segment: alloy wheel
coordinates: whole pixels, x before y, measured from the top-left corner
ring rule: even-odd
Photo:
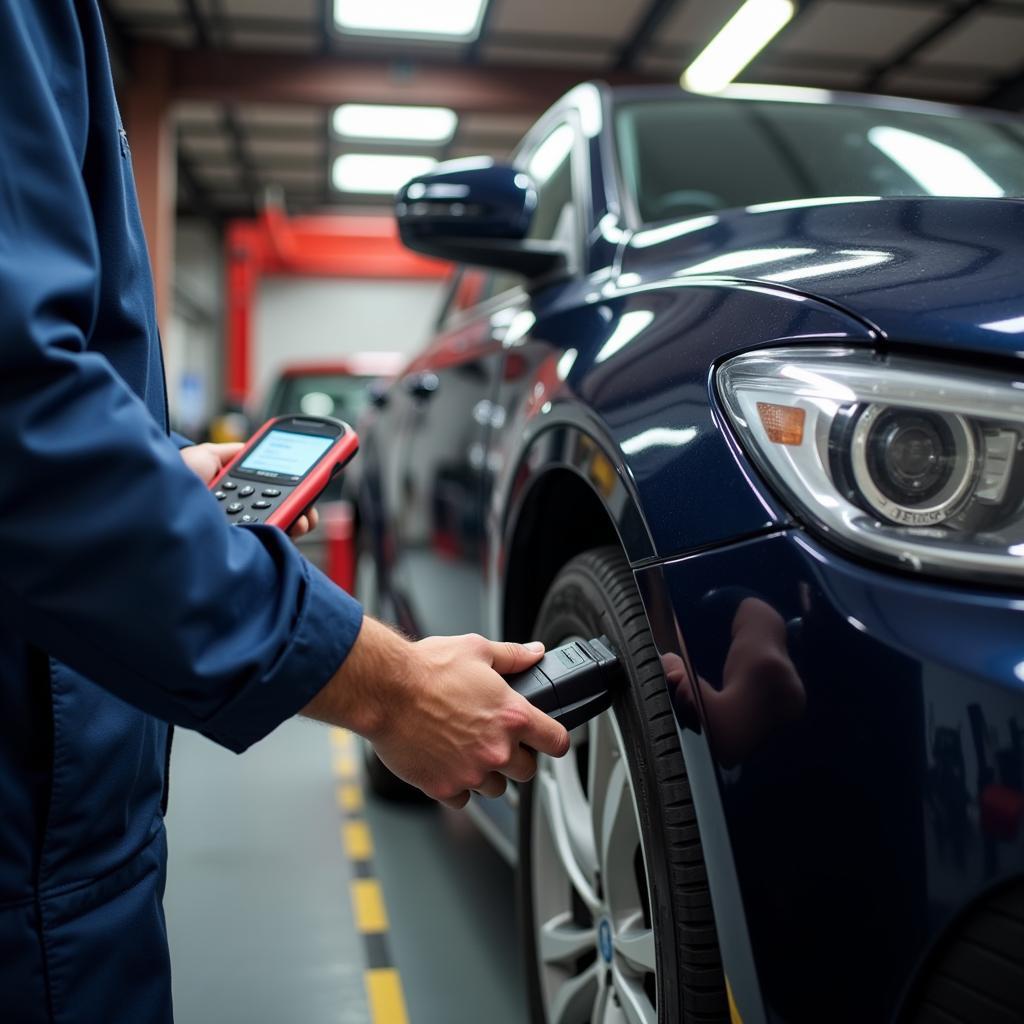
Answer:
[[[536,777],[532,827],[532,891],[538,968],[548,1024],[656,1024],[658,1018],[655,938],[639,814],[619,725],[611,711],[574,731],[571,753],[558,760],[542,757]]]

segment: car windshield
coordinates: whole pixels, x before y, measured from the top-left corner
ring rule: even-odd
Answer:
[[[315,374],[290,375],[284,378],[274,396],[270,414],[275,415],[298,413],[313,416],[329,416],[353,423],[357,422],[369,402],[368,384],[375,378],[370,377],[323,373]]]
[[[957,116],[844,105],[687,98],[623,103],[616,112],[616,129],[621,169],[644,223],[693,216],[727,208],[820,197],[853,196],[1024,196],[1024,128],[1019,124],[976,116]]]

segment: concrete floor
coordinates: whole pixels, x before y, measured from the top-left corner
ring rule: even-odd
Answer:
[[[354,928],[349,890],[352,871],[343,851],[329,731],[312,723],[290,722],[240,758],[195,735],[179,731],[175,740],[168,825],[171,851],[166,905],[174,973],[175,1012],[178,1024],[392,1024],[372,1018],[364,988],[364,947]],[[462,815],[432,807],[389,806],[369,799],[364,813],[374,841],[373,866],[382,888],[390,920],[389,945],[402,981],[410,1024],[522,1024],[526,1019],[515,916],[513,872]]]

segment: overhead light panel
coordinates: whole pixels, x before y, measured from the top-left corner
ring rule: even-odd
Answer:
[[[437,162],[434,158],[424,156],[349,153],[337,157],[332,167],[332,181],[336,189],[343,192],[384,195],[393,195],[410,180],[431,170]]]
[[[474,38],[478,35],[486,0],[435,0],[431,3],[418,0],[334,0],[334,20],[340,31],[363,34],[466,40]]]
[[[397,106],[370,104],[344,104],[336,108],[333,117],[334,130],[339,137],[366,140],[382,140],[437,143],[442,144],[448,142],[454,134],[459,119],[452,109],[441,107]]]
[[[684,72],[680,84],[692,91],[702,93],[717,93],[723,90],[768,44],[793,17],[796,9],[793,0],[747,0]]]

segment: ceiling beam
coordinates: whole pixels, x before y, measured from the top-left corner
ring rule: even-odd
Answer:
[[[184,6],[195,35],[197,45],[204,49],[210,46],[211,41],[205,17],[198,4],[198,0],[183,0]]]
[[[421,103],[426,100],[464,112],[538,114],[580,81],[579,71],[512,66],[484,67],[457,62],[425,62],[396,64],[392,61],[325,56],[171,49],[172,89],[175,100],[195,100],[234,103],[287,103],[328,106],[342,102]],[[614,85],[665,80],[654,76],[618,71],[604,77]]]
[[[230,143],[233,155],[240,172],[244,189],[251,197],[254,211],[260,207],[261,193],[259,180],[254,163],[250,155],[238,117],[233,105],[229,104],[225,109],[223,117],[223,126]]]
[[[1016,73],[1003,80],[987,95],[981,101],[983,105],[1012,110],[1024,110],[1024,65]]]
[[[188,157],[183,153],[179,147],[177,155],[179,180],[185,184],[188,197],[187,203],[181,202],[179,193],[179,207],[183,207],[219,227],[221,218],[205,186],[200,182]]]
[[[876,91],[886,76],[897,68],[902,68],[923,50],[951,29],[976,9],[986,4],[987,0],[968,0],[963,5],[950,9],[946,15],[929,28],[923,31],[887,61],[873,69],[865,79],[863,86],[864,91]]]
[[[481,48],[485,39],[489,34],[489,28],[495,7],[502,0],[487,0],[484,7],[480,22],[478,33],[468,45],[464,54],[464,61],[469,64],[475,64],[479,62],[481,57]]]
[[[650,0],[646,8],[625,44],[620,48],[613,66],[620,70],[626,70],[632,67],[640,53],[652,39],[662,24],[678,4],[680,0]]]

